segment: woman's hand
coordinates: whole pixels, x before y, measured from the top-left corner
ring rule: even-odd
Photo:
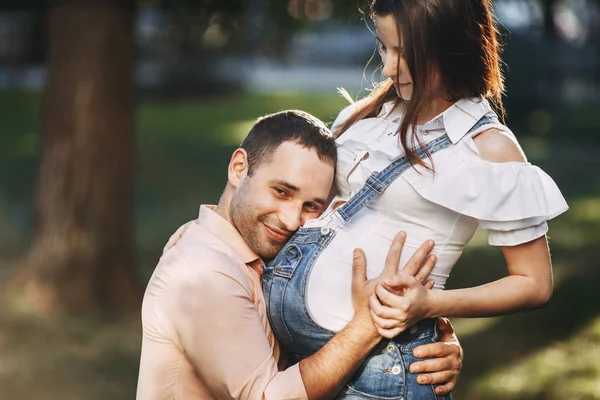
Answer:
[[[366,274],[366,259],[364,253],[359,249],[355,249],[354,253],[353,262],[352,300],[355,312],[355,316],[360,316],[367,315],[370,321],[373,315],[371,303],[374,296],[376,288],[383,287],[383,282],[387,281],[386,287],[391,291],[402,290],[401,287],[396,288],[397,275],[401,273],[403,277],[416,280],[421,286],[435,265],[436,260],[435,256],[428,256],[434,245],[433,241],[428,241],[422,244],[408,262],[401,272],[398,272],[398,267],[402,250],[406,239],[406,232],[399,232],[393,240],[385,262],[384,268],[382,272],[378,277],[368,280]],[[433,281],[428,281],[426,287],[433,287]]]
[[[428,282],[426,287],[417,278],[406,275],[402,272],[398,272],[395,276],[385,280],[381,283],[376,285],[375,293],[370,299],[371,317],[375,323],[380,334],[384,337],[391,339],[421,320],[430,317],[429,312],[428,304],[430,289],[433,285],[432,282]]]
[[[433,241],[426,241],[419,249],[403,269],[392,276],[384,280],[376,285],[374,294],[370,299],[371,317],[375,323],[380,335],[391,339],[419,321],[429,317],[428,299],[429,291],[433,286],[434,280],[425,281],[434,266],[437,259],[435,255],[427,256],[434,246]]]

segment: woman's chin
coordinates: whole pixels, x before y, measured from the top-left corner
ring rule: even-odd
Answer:
[[[399,98],[400,98],[405,101],[410,101],[412,97],[412,90],[409,88],[404,88],[404,89],[396,87],[396,92]]]

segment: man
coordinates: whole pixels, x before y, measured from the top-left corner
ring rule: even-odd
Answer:
[[[336,154],[335,144],[323,122],[301,111],[287,111],[267,116],[258,121],[240,147],[233,153],[228,169],[228,182],[217,206],[201,206],[198,219],[183,226],[171,237],[147,288],[142,309],[143,341],[137,399],[325,399],[334,397],[369,352],[381,339],[369,315],[368,301],[379,278],[367,280],[364,264],[355,260],[352,289],[355,315],[351,322],[315,354],[286,369],[285,362],[268,322],[260,281],[263,261],[274,257],[294,231],[307,220],[318,217],[325,208],[334,177]],[[425,376],[429,383],[447,383],[443,390],[452,391],[460,366],[460,347],[453,344],[438,343],[415,349],[423,357],[440,357],[418,363],[420,372],[434,372]],[[426,263],[419,269],[430,249],[425,244],[412,260],[417,267],[405,272],[424,280],[432,267]],[[391,276],[397,269],[403,242],[397,239],[393,244],[382,277]],[[454,338],[451,329],[445,334],[449,342]]]

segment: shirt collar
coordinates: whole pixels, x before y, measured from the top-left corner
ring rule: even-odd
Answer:
[[[229,245],[245,264],[254,269],[261,275],[263,262],[261,258],[250,248],[237,229],[228,221],[215,212],[217,206],[211,205],[201,205],[199,211],[198,224],[209,231],[228,245]]]
[[[456,143],[476,124],[479,119],[492,110],[487,100],[480,97],[473,97],[471,98],[464,98],[459,100],[442,113],[425,124],[419,127],[419,130],[430,131],[444,129],[447,133],[452,143]],[[393,112],[394,102],[389,102],[382,105],[386,116],[396,115],[398,108]]]

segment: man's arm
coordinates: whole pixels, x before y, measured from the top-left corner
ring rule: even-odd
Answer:
[[[367,314],[368,319],[360,318],[354,318],[343,330],[339,332],[314,355],[303,360],[299,364],[300,370],[306,391],[309,399],[331,399],[340,391],[365,358],[381,338]]]
[[[172,321],[181,348],[202,381],[218,399],[327,399],[335,396],[374,346],[379,342],[380,337],[369,315],[368,300],[378,279],[366,280],[366,265],[359,262],[353,268],[353,299],[356,313],[353,320],[314,355],[283,371],[278,370],[265,330],[264,322],[254,304],[251,287],[241,273],[236,273],[237,266],[223,265],[203,270],[200,280],[197,272],[190,272],[188,276],[180,276],[176,285],[163,293],[168,318]],[[392,274],[397,268],[403,241],[394,241],[385,274]],[[226,263],[226,259],[210,259],[201,262]],[[187,269],[192,271],[200,265],[193,265]]]
[[[216,258],[200,260],[202,265],[187,266],[188,271],[203,267],[202,275],[192,272],[179,276],[175,285],[169,288],[162,295],[167,303],[165,316],[171,320],[182,351],[193,366],[200,379],[218,399],[328,399],[334,397],[361,362],[381,338],[371,320],[368,312],[358,313],[350,324],[314,355],[283,371],[279,371],[265,329],[266,320],[262,318],[254,303],[252,289],[246,278],[235,265],[223,265],[230,260]],[[352,289],[364,308],[368,309],[368,298],[373,291],[374,283],[370,283],[366,281]]]

